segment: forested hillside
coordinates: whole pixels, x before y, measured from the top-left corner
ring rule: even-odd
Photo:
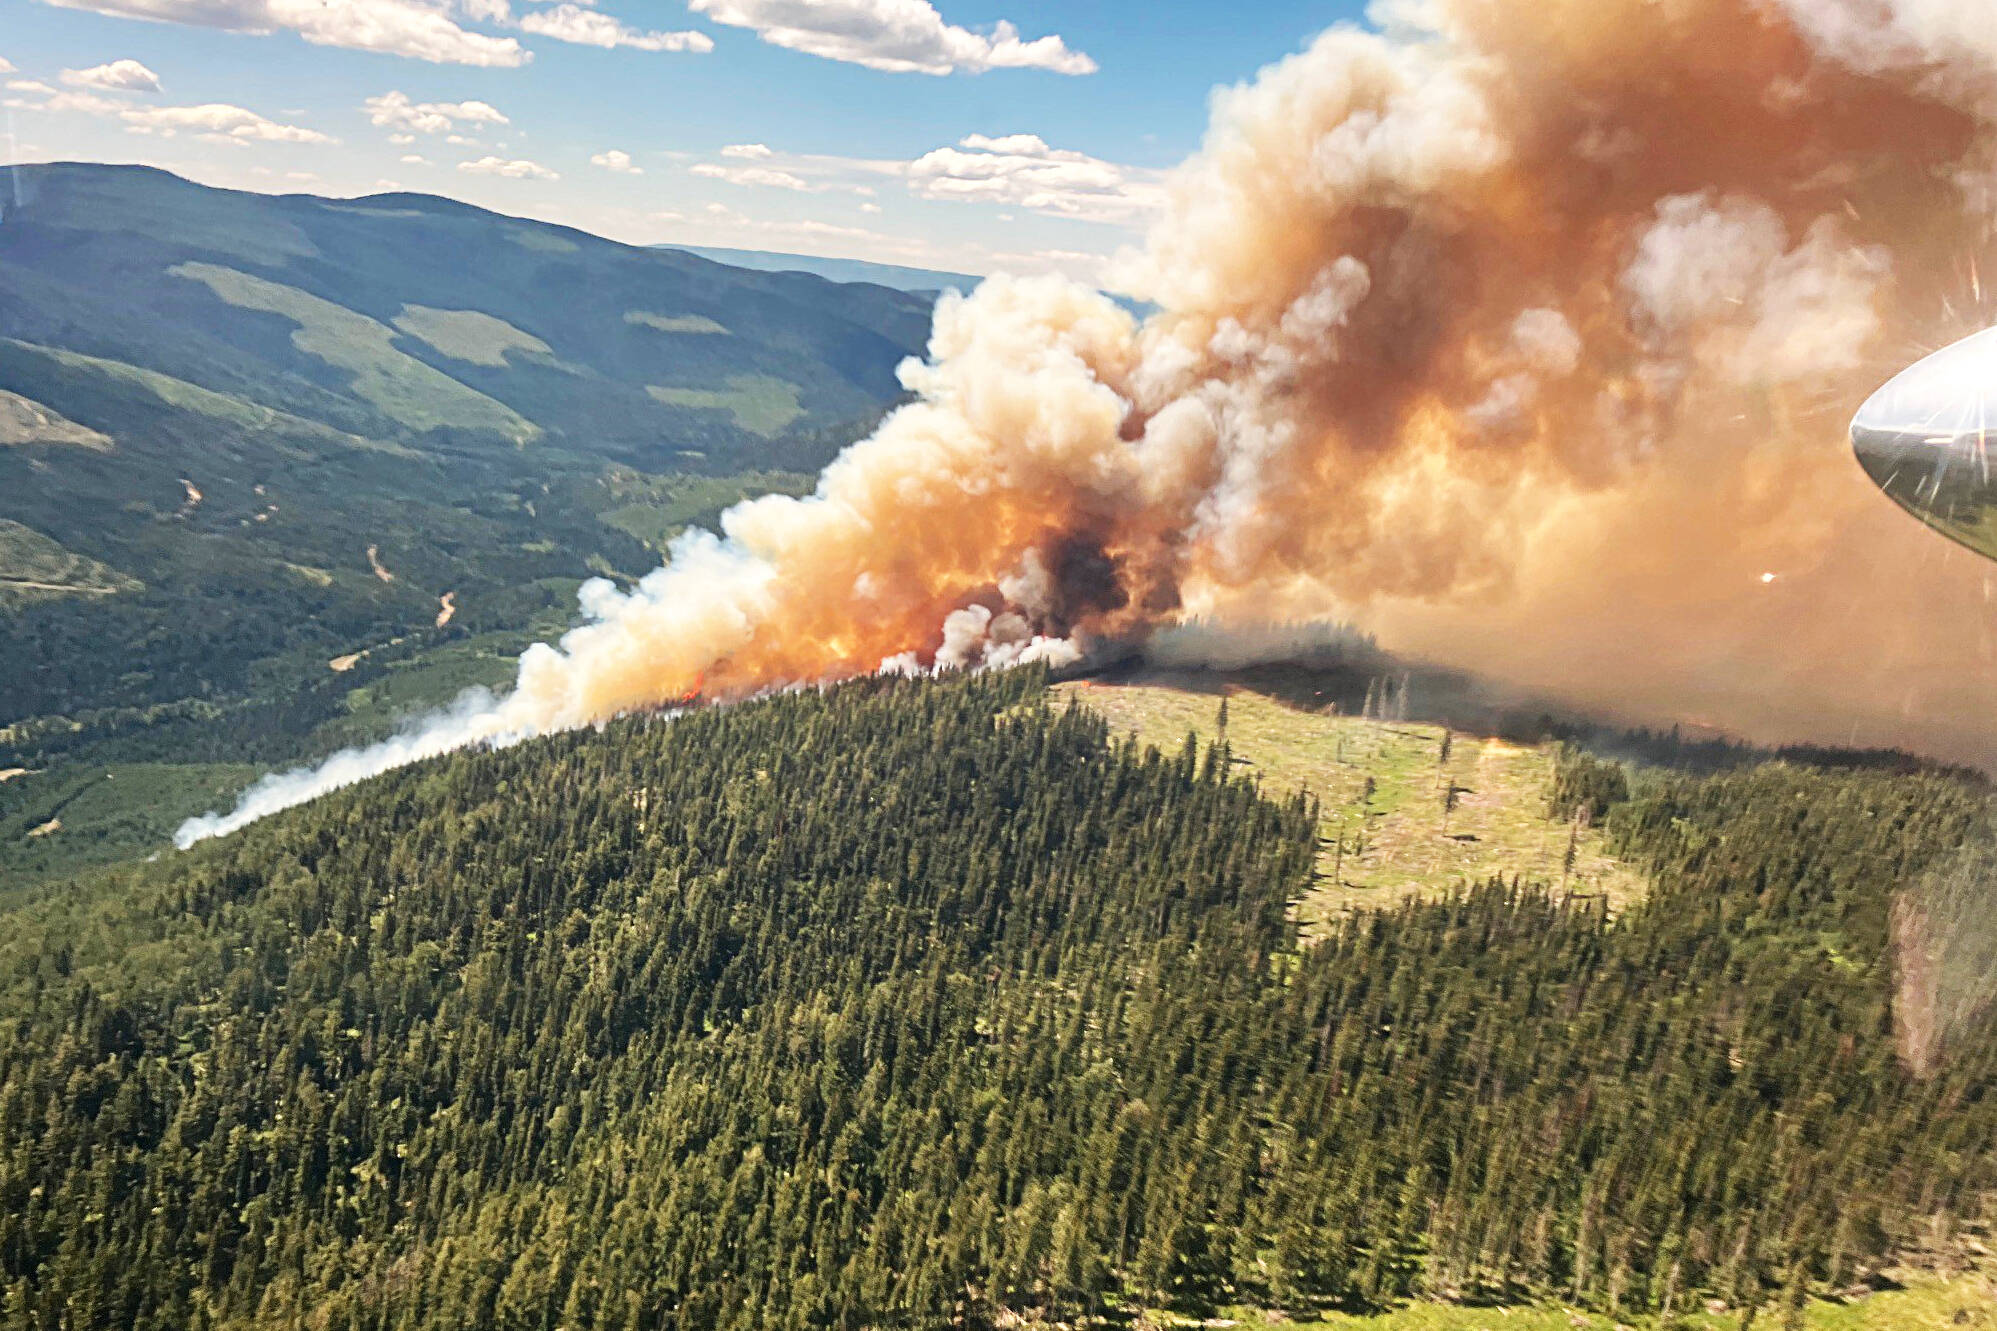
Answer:
[[[676,251],[637,247],[432,196],[399,193],[356,199],[265,195],[207,188],[151,168],[62,163],[13,168],[0,244],[0,338],[103,358],[365,437],[405,439],[428,449],[554,442],[658,471],[685,449],[758,461],[758,448],[803,426],[835,426],[866,415],[899,395],[894,366],[927,339],[929,300],[876,285],[840,285],[809,274],[753,272]]]
[[[1681,1311],[1708,1297],[1750,1312],[1853,1283],[1908,1246],[1942,1244],[1992,1184],[1997,1041],[1974,1003],[1918,1076],[1895,1035],[1895,920],[1960,898],[1927,870],[1987,819],[1985,793],[1949,777],[1759,766],[1710,777],[1640,774],[1569,754],[1555,791],[1557,817],[1586,808],[1654,882],[1644,902],[1617,916],[1510,879],[1351,916],[1306,949],[1285,911],[1311,881],[1317,813],[1307,796],[1268,802],[1219,749],[1140,753],[1086,708],[1050,708],[1037,670],[928,682],[874,680],[440,760],[341,793],[105,884],[10,915],[0,936],[0,1326],[324,1328],[926,1327],[1155,1308],[1380,1306],[1406,1295],[1572,1299],[1612,1315]]]

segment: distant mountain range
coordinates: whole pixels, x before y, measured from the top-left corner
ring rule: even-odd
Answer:
[[[751,272],[680,252],[627,246],[572,229],[506,217],[438,197],[396,193],[351,200],[252,194],[206,188],[150,168],[67,164],[18,168],[0,236],[0,336],[115,360],[368,437],[419,441],[428,434],[481,435],[519,444],[550,436],[642,463],[668,439],[676,446],[751,452],[758,442],[868,416],[898,395],[893,366],[927,338],[929,300],[880,287],[837,288],[807,274]]]
[[[929,293],[952,287],[968,294],[983,279],[976,275],[870,262],[862,260],[704,246],[662,246],[737,267],[761,271],[810,273],[838,283],[869,283],[905,291]]]

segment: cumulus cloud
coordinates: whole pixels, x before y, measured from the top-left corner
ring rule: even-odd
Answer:
[[[135,92],[161,92],[161,84],[157,74],[136,59],[125,58],[83,69],[65,69],[61,76],[63,82],[71,86],[110,91]]]
[[[761,143],[727,145],[719,151],[723,160],[694,163],[688,169],[692,175],[738,186],[782,189],[802,193],[847,193],[870,199],[877,193],[874,182],[900,179],[917,197],[1025,208],[1054,216],[1122,225],[1143,220],[1163,204],[1159,174],[1114,164],[1079,152],[1055,148],[1031,133],[996,136],[972,134],[953,146],[936,149],[912,161],[781,152]]]
[[[490,104],[474,100],[452,103],[416,103],[405,93],[393,90],[364,100],[363,107],[373,125],[398,131],[391,141],[401,143],[414,141],[401,136],[419,132],[427,134],[447,133],[462,125],[509,125],[511,120]]]
[[[275,142],[299,144],[328,144],[336,141],[326,134],[304,127],[276,122],[244,108],[226,104],[206,104],[197,106],[121,108],[118,113],[132,132],[154,134],[170,137],[182,131],[243,143],[256,142]]]
[[[639,31],[610,16],[573,3],[561,3],[549,9],[530,12],[520,19],[518,26],[524,32],[565,42],[608,49],[624,47],[647,51],[708,53],[713,49],[713,40],[699,31]]]
[[[0,74],[5,74],[15,72],[16,67],[4,57],[0,57]]]
[[[720,180],[733,185],[778,188],[800,192],[815,192],[817,187],[792,172],[771,167],[755,166],[732,167],[714,163],[700,163],[690,168],[691,174],[705,178]]]
[[[977,73],[999,68],[1032,68],[1070,75],[1094,74],[1099,66],[1088,55],[1070,49],[1057,34],[1023,41],[1012,22],[999,21],[988,36],[948,23],[928,0],[689,0],[689,8],[719,23],[754,30],[765,42],[809,54],[889,72],[945,75],[955,72]]]
[[[592,164],[616,174],[643,174],[642,168],[637,167],[628,153],[621,150],[612,149],[592,156],[590,160]]]
[[[10,92],[25,95],[7,98],[3,104],[9,109],[48,113],[75,113],[115,117],[130,108],[124,103],[89,92],[79,91],[60,91],[43,82],[18,80],[7,85]],[[41,100],[30,100],[37,95]]]
[[[48,113],[79,113],[123,120],[129,132],[170,138],[184,132],[243,147],[256,142],[302,144],[330,144],[338,141],[331,136],[304,126],[282,123],[242,107],[219,103],[185,106],[138,106],[86,90],[57,90],[40,82],[16,81],[7,85],[11,91],[41,95],[39,101],[11,97],[5,104],[11,108]]]
[[[1126,168],[1079,152],[1052,148],[1037,136],[1023,133],[996,137],[973,134],[952,147],[935,149],[908,165],[906,173],[911,189],[924,198],[1012,205],[1061,216],[1104,222],[1127,222],[1162,205],[1162,193],[1157,184]]]
[[[497,176],[510,179],[559,180],[559,174],[533,161],[524,159],[507,160],[496,156],[489,155],[478,160],[459,163],[457,170],[468,174]]]
[[[415,165],[429,165],[428,159],[420,155],[414,154],[400,156],[399,160],[402,164]]]
[[[447,7],[418,0],[40,0],[45,4],[115,16],[260,34],[289,31],[311,44],[378,52],[427,61],[489,67],[519,67],[532,58],[516,39],[476,33],[458,24]]]

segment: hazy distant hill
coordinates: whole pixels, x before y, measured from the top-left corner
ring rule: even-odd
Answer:
[[[861,260],[701,246],[666,247],[738,267],[762,271],[811,273],[841,283],[870,283],[911,292],[935,292],[951,287],[967,293],[983,279],[974,275],[878,263]]]
[[[668,537],[749,493],[807,488],[817,467],[897,399],[894,367],[926,339],[930,298],[800,274],[754,272],[411,194],[345,201],[214,190],[147,168],[56,164],[0,176],[0,793],[0,882],[143,848],[253,769],[385,732],[400,716],[472,685],[504,683],[524,642],[562,630],[584,577],[630,581],[657,566]]]
[[[64,164],[20,168],[0,238],[0,336],[110,358],[369,437],[406,440],[483,435],[515,443],[551,437],[641,463],[688,448],[752,454],[760,442],[865,417],[896,397],[895,365],[927,336],[928,300],[879,287],[838,288],[809,275],[750,272],[675,251],[639,248],[430,196],[401,194],[346,200],[212,190],[148,168]]]
[[[814,274],[838,283],[870,283],[928,296],[950,288],[968,294],[984,279],[976,275],[883,264],[860,260],[700,246],[661,246],[728,264],[755,270]],[[1105,291],[1111,300],[1140,319],[1148,317],[1157,308],[1150,303],[1115,291]]]

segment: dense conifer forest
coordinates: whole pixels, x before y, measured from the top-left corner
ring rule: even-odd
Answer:
[[[927,682],[875,680],[444,759],[338,794],[197,850],[15,912],[0,933],[0,1325],[9,1328],[773,1328],[987,1325],[1014,1314],[1113,1315],[1136,1308],[1380,1306],[1404,1297],[1561,1298],[1628,1317],[1715,1299],[1771,1319],[1978,1214],[1992,1181],[1997,1044],[1972,984],[1937,1006],[1894,1001],[1931,983],[1901,959],[1913,939],[1976,928],[1958,848],[1985,834],[1985,792],[1949,775],[1755,765],[1705,775],[1635,770],[1570,752],[1551,797],[1562,817],[1595,818],[1654,882],[1627,914],[1509,878],[1386,911],[1357,911],[1308,949],[1286,913],[1313,873],[1315,810],[1265,799],[1219,748],[1140,752],[1087,709],[1050,707],[1036,670]],[[1954,968],[1989,966],[1989,948],[1955,946]],[[1906,1023],[1935,1010],[1947,1026],[1912,1039]]]

